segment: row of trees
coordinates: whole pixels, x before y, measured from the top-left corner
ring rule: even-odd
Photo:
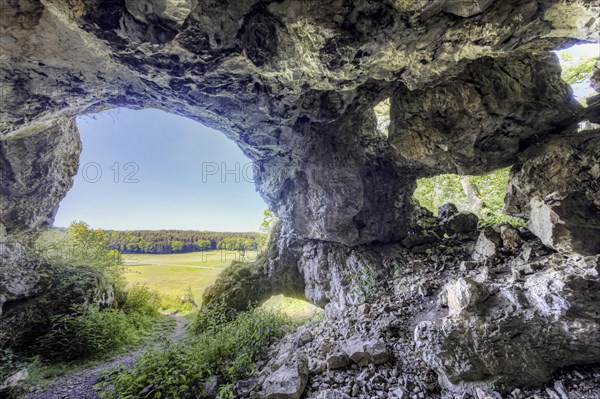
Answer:
[[[257,232],[243,232],[239,233],[231,232],[198,231],[188,230],[145,230],[127,231],[107,230],[105,232],[110,247],[122,253],[155,253],[159,254],[172,253],[201,251],[219,249],[244,250],[253,250],[257,248],[261,239],[261,234]]]

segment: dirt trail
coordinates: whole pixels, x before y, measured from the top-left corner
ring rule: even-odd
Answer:
[[[148,347],[146,346],[129,353],[119,355],[112,359],[95,365],[89,368],[70,373],[57,377],[52,384],[43,391],[40,391],[26,394],[23,398],[26,399],[99,399],[95,385],[100,375],[105,371],[118,366],[132,364],[141,354]],[[176,324],[169,338],[173,342],[179,342],[185,333],[186,319],[180,315],[168,315],[175,319]]]

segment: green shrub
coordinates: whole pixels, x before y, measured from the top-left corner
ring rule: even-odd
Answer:
[[[215,331],[221,328],[226,324],[233,322],[237,317],[239,313],[235,310],[220,304],[207,307],[197,313],[190,327],[191,331],[199,335],[205,333]]]
[[[125,313],[129,321],[138,332],[147,332],[153,324],[156,319],[159,315],[160,295],[157,290],[152,290],[146,286],[137,284],[125,291],[125,300],[121,308]]]
[[[126,291],[125,298],[125,302],[121,308],[128,314],[138,313],[146,316],[155,317],[159,315],[158,310],[160,303],[160,295],[157,290],[153,290],[144,285],[136,284]]]
[[[22,362],[20,362],[17,356],[10,348],[0,348],[0,385],[9,377],[16,372],[22,367]]]
[[[85,222],[72,222],[65,233],[52,229],[45,231],[38,239],[35,246],[36,250],[54,269],[66,266],[80,266],[91,267],[103,275],[104,280],[114,288],[116,302],[122,302],[126,289],[126,281],[123,276],[122,258],[120,253],[110,248],[106,234],[100,229],[91,229]]]
[[[135,329],[125,313],[120,310],[101,310],[94,306],[83,306],[79,305],[73,307],[71,313],[58,315],[51,318],[51,324],[48,332],[37,340],[38,353],[46,359],[67,361],[82,358],[92,358],[105,355],[123,346],[135,343],[138,339]]]
[[[160,295],[160,300],[159,309],[164,312],[171,313],[191,313],[194,309],[192,303],[188,302],[184,302],[180,296],[174,295],[166,295],[162,294],[164,295]]]
[[[291,330],[292,321],[279,315],[259,310],[241,313],[234,318],[229,311],[219,307],[208,310],[206,316],[199,315],[194,322],[193,330],[200,332],[188,342],[180,344],[167,343],[161,347],[147,350],[133,366],[119,368],[104,376],[104,381],[99,384],[104,388],[100,394],[102,398],[164,398],[181,399],[205,397],[204,384],[211,376],[218,375],[223,381],[220,398],[232,397],[231,388],[238,379],[246,378],[255,367],[255,362],[266,350],[273,341]],[[214,323],[208,321],[208,315],[215,317],[218,321]]]

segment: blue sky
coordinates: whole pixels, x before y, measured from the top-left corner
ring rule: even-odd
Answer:
[[[79,170],[73,187],[61,203],[54,225],[66,226],[74,220],[83,220],[95,228],[114,229],[183,229],[229,231],[257,231],[267,206],[255,190],[250,166],[245,167],[250,162],[233,142],[220,133],[188,119],[152,109],[137,111],[125,109],[117,109],[89,116],[80,117],[77,121],[83,144]],[[238,169],[240,173],[221,174],[222,164],[229,170]]]

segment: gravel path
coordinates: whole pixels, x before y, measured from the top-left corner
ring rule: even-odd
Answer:
[[[57,377],[53,383],[43,391],[35,392],[27,394],[23,399],[99,399],[95,386],[99,376],[105,371],[118,366],[132,364],[141,354],[145,350],[145,346],[133,352],[120,355],[112,359],[85,369]],[[186,321],[184,317],[179,315],[170,315],[175,319],[176,323],[170,338],[171,342],[176,342],[180,340],[185,333],[185,327]]]

